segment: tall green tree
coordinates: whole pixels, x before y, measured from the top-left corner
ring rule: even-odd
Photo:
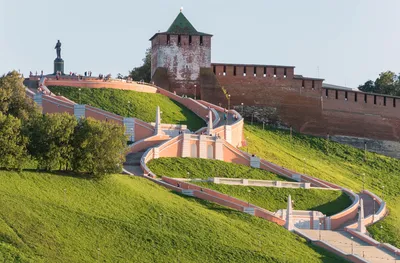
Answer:
[[[73,170],[82,173],[87,173],[96,177],[101,177],[110,173],[118,173],[122,171],[122,165],[125,160],[125,151],[127,138],[126,138],[123,126],[118,125],[110,122],[100,122],[90,118],[86,119],[80,119],[79,123],[75,130],[73,144],[74,151],[73,156]]]
[[[398,75],[391,71],[388,71],[384,72],[383,71],[375,81],[369,80],[362,85],[358,87],[361,91],[374,93],[390,95],[395,96],[400,96],[400,84],[399,75]]]
[[[49,171],[52,170],[69,170],[71,166],[73,150],[72,145],[73,136],[77,122],[75,117],[66,113],[58,113],[52,114],[41,115],[31,119],[29,121],[26,128],[26,133],[29,137],[28,151],[38,162],[38,167]]]
[[[31,99],[26,96],[26,89],[23,83],[23,79],[18,72],[12,71],[7,74],[0,77],[0,111],[4,114],[10,114],[20,119],[25,120],[29,118],[32,114],[36,114],[38,112],[38,108]]]
[[[0,167],[8,169],[22,169],[27,157],[27,151],[26,146],[28,141],[26,137],[22,135],[21,130],[21,120],[17,119],[11,115],[3,115],[0,111]]]
[[[142,61],[143,61],[143,65],[139,67],[135,67],[132,71],[129,72],[129,76],[134,80],[136,81],[140,81],[142,80],[149,83],[151,80],[151,48],[147,48],[149,49],[146,49],[145,56]]]

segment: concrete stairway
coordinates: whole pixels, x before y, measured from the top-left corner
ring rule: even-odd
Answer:
[[[131,153],[126,156],[126,160],[123,166],[127,171],[137,176],[142,176],[143,174],[143,172],[140,166],[140,162],[141,158],[145,151],[140,151],[142,152]]]
[[[300,232],[305,234],[314,240],[321,240],[342,251],[346,254],[353,254],[358,256],[368,262],[378,263],[381,262],[400,262],[400,257],[395,255],[384,249],[370,245],[357,238],[353,236],[349,233],[344,231],[316,230],[311,230],[301,229]]]

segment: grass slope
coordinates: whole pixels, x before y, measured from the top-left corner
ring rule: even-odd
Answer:
[[[142,178],[113,175],[101,181],[96,181],[62,175],[28,172],[21,173],[0,171],[0,261],[7,262],[167,262],[341,262],[338,258],[317,248],[309,246],[303,239],[270,222],[192,198],[180,196]]]
[[[250,202],[272,211],[286,208],[288,195],[291,195],[294,201],[294,208],[298,210],[316,210],[328,215],[334,214],[343,210],[351,204],[351,201],[347,195],[338,191],[316,190],[275,188],[232,186],[231,185],[220,185],[206,182],[197,184]],[[205,179],[211,177],[245,178],[250,179],[277,180],[282,180],[284,178],[270,172],[241,165],[223,162],[216,160],[208,160],[196,158],[160,158],[152,160],[148,164],[149,167],[155,174],[178,178],[201,178]]]
[[[167,97],[160,94],[136,92],[134,91],[110,89],[106,88],[102,89],[91,88],[82,88],[80,92],[77,87],[48,87],[53,93],[62,95],[78,103],[87,104],[123,116],[132,116],[147,122],[155,122],[156,111],[156,107],[160,106],[162,113],[162,123],[179,124],[185,124],[193,131],[205,126],[204,121],[184,106],[179,103],[172,100]]]
[[[278,130],[270,128],[266,130],[262,130],[262,126],[257,126],[245,125],[245,135],[249,144],[248,151],[268,160],[288,168],[302,172],[304,171],[309,175],[327,180],[358,192],[362,189],[362,174],[365,173],[365,188],[375,193],[387,201],[390,212],[389,216],[382,221],[368,228],[375,238],[381,241],[386,241],[400,248],[400,160],[368,152],[366,162],[363,162],[364,152],[352,147],[332,142],[328,142],[324,139],[316,137],[297,134],[294,134],[292,140],[288,131]]]

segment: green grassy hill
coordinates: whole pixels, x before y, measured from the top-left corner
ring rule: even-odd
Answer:
[[[366,163],[363,161],[364,151],[349,146],[327,141],[321,138],[297,134],[291,139],[288,131],[278,130],[270,128],[266,130],[262,130],[262,126],[257,126],[245,125],[245,135],[250,146],[243,148],[259,156],[282,166],[301,172],[305,171],[309,175],[329,181],[348,188],[358,192],[362,189],[362,174],[365,173],[365,188],[373,192],[381,197],[388,202],[390,213],[388,217],[382,221],[368,228],[375,238],[382,241],[385,241],[400,247],[400,160],[372,153],[367,153]]]
[[[156,111],[156,107],[160,106],[162,113],[162,123],[179,124],[183,124],[187,125],[189,129],[194,131],[206,125],[205,122],[191,111],[182,105],[160,94],[146,93],[124,90],[109,89],[83,88],[79,92],[79,89],[75,87],[60,87],[47,87],[55,94],[64,96],[78,103],[91,105],[116,114],[127,117],[135,117],[146,122],[155,122]]]
[[[296,189],[272,188],[245,186],[222,185],[205,182],[196,184],[242,199],[274,212],[280,209],[286,209],[288,195],[290,194],[294,203],[294,209],[301,210],[316,210],[328,215],[337,213],[343,210],[351,204],[350,198],[345,194],[339,191]],[[206,179],[210,177],[244,178],[251,179],[276,180],[284,180],[286,179],[270,172],[241,165],[223,162],[216,160],[208,160],[192,158],[160,158],[155,159],[148,163],[149,167],[155,174],[178,178],[199,178]]]
[[[193,198],[180,196],[142,178],[113,175],[101,181],[96,181],[64,175],[28,172],[21,173],[0,171],[0,261],[5,262],[341,262],[336,257],[309,245],[301,238],[270,222]]]

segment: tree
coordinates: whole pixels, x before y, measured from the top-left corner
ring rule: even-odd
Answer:
[[[36,118],[31,118],[26,125],[25,133],[29,136],[29,141],[28,148],[29,152],[38,162],[38,167],[47,171],[59,169],[60,170],[69,170],[71,166],[73,149],[72,146],[72,141],[75,128],[77,125],[77,121],[75,117],[66,113],[58,113],[54,114],[49,114],[37,116]]]
[[[379,77],[374,82],[370,80],[369,80],[364,84],[359,86],[359,90],[366,92],[370,92],[374,93],[398,96],[400,95],[400,83],[399,76],[395,74],[396,73],[389,71],[384,72],[380,73]]]
[[[123,126],[118,125],[110,122],[100,122],[90,118],[86,119],[80,119],[74,133],[73,146],[74,150],[72,166],[74,171],[82,173],[87,173],[99,178],[110,173],[117,173],[122,171],[122,165],[125,160],[125,156],[126,138]]]
[[[135,67],[132,71],[129,72],[129,75],[133,80],[138,81],[150,82],[151,80],[151,48],[147,48],[145,54],[145,58],[143,58],[143,65],[139,67]]]
[[[28,155],[26,150],[27,138],[21,134],[21,120],[20,120],[10,115],[3,115],[0,111],[0,167],[8,169],[17,169],[22,170],[23,166]]]
[[[22,120],[26,120],[33,114],[38,113],[38,108],[31,99],[26,96],[26,89],[23,84],[23,80],[20,76],[16,71],[13,71],[0,77],[0,112],[6,115],[10,114]]]

